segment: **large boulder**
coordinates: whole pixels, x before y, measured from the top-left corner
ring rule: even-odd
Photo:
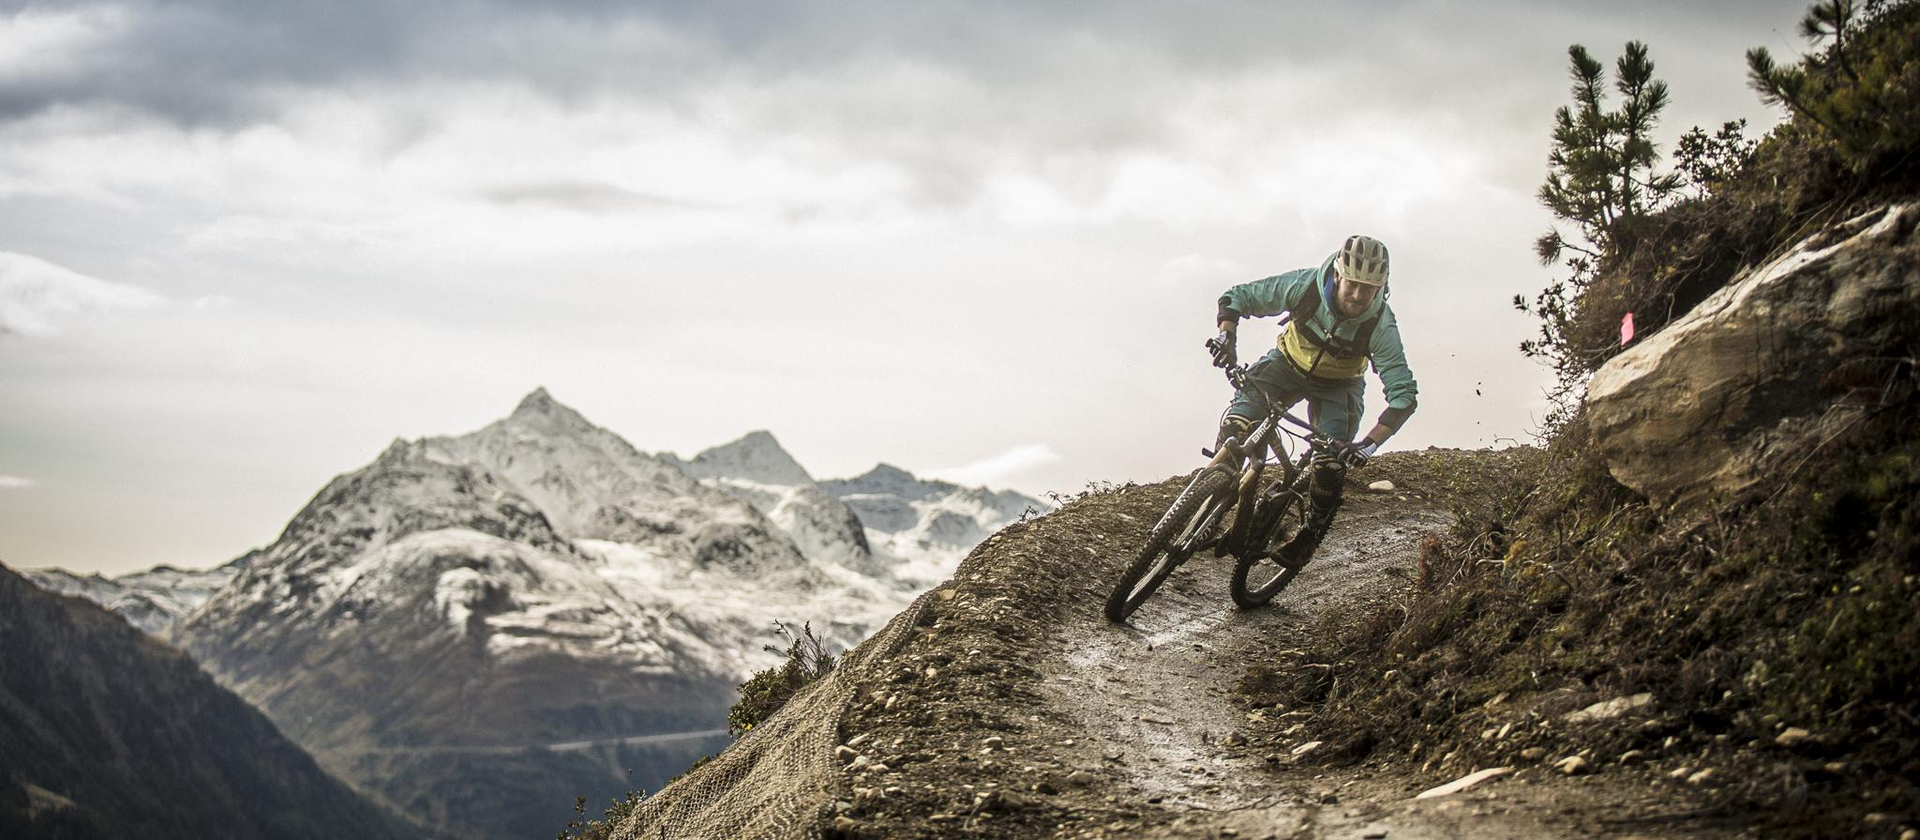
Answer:
[[[1866,404],[1845,398],[1859,386],[1885,385],[1890,363],[1913,356],[1911,344],[1920,318],[1920,205],[1902,203],[1865,214],[1801,242],[1787,254],[1743,274],[1670,325],[1609,361],[1593,376],[1587,391],[1588,420],[1593,440],[1616,480],[1658,503],[1684,507],[1720,493],[1740,492],[1763,480],[1790,480],[1793,466],[1823,441],[1842,434]]]

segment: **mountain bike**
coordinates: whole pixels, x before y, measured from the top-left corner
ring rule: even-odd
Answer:
[[[1350,444],[1322,434],[1274,400],[1252,377],[1250,364],[1227,367],[1227,379],[1237,389],[1259,394],[1268,404],[1267,416],[1241,436],[1228,438],[1215,450],[1200,450],[1210,460],[1186,485],[1153,527],[1143,548],[1116,584],[1104,607],[1109,621],[1122,623],[1161,586],[1172,571],[1198,552],[1211,549],[1216,557],[1231,553],[1237,558],[1229,590],[1237,607],[1251,608],[1266,604],[1296,576],[1306,563],[1288,564],[1278,561],[1274,549],[1292,535],[1281,530],[1282,523],[1305,527],[1312,465],[1316,458],[1339,457]],[[1268,465],[1278,466],[1284,473],[1262,490],[1261,476]]]

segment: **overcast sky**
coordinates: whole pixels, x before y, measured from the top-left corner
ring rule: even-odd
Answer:
[[[1743,50],[1801,51],[1793,26],[1805,2],[1629,3],[1106,3],[424,2],[0,2],[0,563],[120,572],[160,563],[211,566],[268,542],[329,477],[368,463],[392,438],[467,432],[504,415],[536,385],[645,450],[691,453],[765,427],[818,477],[852,476],[883,460],[921,473],[1031,492],[1080,490],[1088,481],[1153,481],[1193,468],[1231,391],[1201,349],[1224,287],[1322,261],[1348,233],[1371,233],[1393,249],[1393,303],[1420,387],[1420,410],[1389,448],[1480,447],[1529,440],[1548,375],[1514,349],[1534,328],[1508,301],[1549,281],[1528,245],[1551,221],[1531,197],[1543,175],[1551,111],[1567,99],[1566,46],[1583,42],[1610,65],[1628,38],[1644,39],[1673,96],[1661,137],[1744,116],[1758,133],[1778,120],[1744,85]],[[1242,330],[1243,358],[1270,347],[1271,327]]]

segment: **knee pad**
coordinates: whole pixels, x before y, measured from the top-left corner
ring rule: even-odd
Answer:
[[[1326,499],[1338,500],[1343,492],[1346,467],[1336,462],[1316,463],[1313,468],[1313,480],[1310,488],[1314,496]]]
[[[1255,422],[1252,418],[1243,417],[1231,414],[1224,414],[1221,419],[1216,440],[1216,447],[1222,444],[1230,437],[1241,437],[1252,428]]]

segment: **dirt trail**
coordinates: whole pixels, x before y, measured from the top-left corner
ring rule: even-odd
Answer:
[[[1416,792],[1452,780],[1388,765],[1318,761],[1330,747],[1313,747],[1312,710],[1251,709],[1234,689],[1249,665],[1295,646],[1326,617],[1352,613],[1402,591],[1415,572],[1421,541],[1452,520],[1444,488],[1415,488],[1413,461],[1405,473],[1369,470],[1369,479],[1395,477],[1403,490],[1376,494],[1355,488],[1319,555],[1272,605],[1243,612],[1226,593],[1231,561],[1204,555],[1188,561],[1124,628],[1108,624],[1099,611],[1111,582],[1183,482],[1179,480],[1088,497],[1040,520],[1009,528],[976,551],[917,619],[917,636],[901,649],[884,683],[859,688],[841,728],[846,768],[828,837],[876,837],[1475,838],[1725,836],[1687,821],[1691,802],[1649,796],[1647,784],[1615,773],[1568,778],[1536,765],[1454,796],[1415,801]]]
[[[1276,774],[1263,757],[1250,754],[1236,730],[1246,714],[1233,702],[1233,691],[1253,650],[1289,647],[1328,610],[1350,610],[1404,582],[1417,557],[1421,536],[1447,523],[1445,514],[1424,505],[1386,497],[1356,498],[1345,511],[1315,561],[1267,608],[1240,611],[1232,605],[1227,586],[1232,561],[1203,555],[1188,561],[1134,617],[1130,626],[1071,624],[1065,630],[1064,658],[1055,665],[1047,685],[1052,701],[1071,715],[1104,760],[1124,768],[1135,793],[1148,802],[1168,807],[1220,812],[1288,805],[1291,794],[1274,783]]]

